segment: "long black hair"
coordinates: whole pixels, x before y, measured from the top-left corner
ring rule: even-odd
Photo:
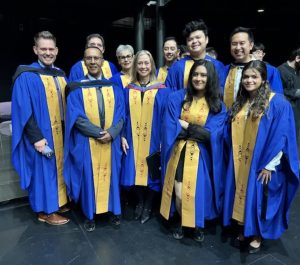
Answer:
[[[193,99],[197,92],[194,87],[192,82],[192,78],[195,71],[198,66],[203,66],[206,68],[207,72],[207,81],[205,89],[205,93],[204,95],[209,107],[210,111],[217,113],[221,111],[221,103],[219,79],[216,71],[214,66],[212,62],[202,59],[197,61],[196,60],[191,69],[188,80],[186,97],[183,103],[183,108],[187,109],[191,106]]]
[[[248,114],[252,113],[252,118],[254,119],[258,118],[260,114],[265,113],[269,103],[268,99],[271,91],[269,84],[267,80],[267,69],[266,65],[263,61],[257,60],[253,60],[246,64],[242,72],[242,77],[240,82],[239,89],[236,100],[232,107],[230,115],[232,120],[242,108],[247,101],[250,97],[249,93],[244,87],[242,83],[243,78],[245,71],[249,69],[253,69],[257,70],[260,74],[262,79],[262,84],[258,89],[256,94],[250,106]]]

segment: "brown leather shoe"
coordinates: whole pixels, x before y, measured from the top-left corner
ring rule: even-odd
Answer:
[[[59,215],[55,213],[53,213],[49,215],[47,215],[43,213],[39,213],[38,218],[39,221],[49,223],[47,224],[54,225],[62,225],[67,223],[71,220],[70,219]]]

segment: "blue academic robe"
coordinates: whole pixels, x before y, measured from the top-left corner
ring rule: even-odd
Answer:
[[[64,167],[64,174],[68,195],[76,201],[81,203],[83,212],[88,219],[93,219],[96,211],[94,185],[92,163],[89,140],[89,138],[81,133],[76,129],[75,124],[78,117],[80,117],[88,119],[85,113],[82,89],[90,89],[83,86],[81,88],[71,91],[67,99],[66,125],[65,136]],[[112,162],[110,185],[108,211],[110,211],[117,215],[121,213],[119,190],[119,181],[120,175],[122,150],[121,152],[120,134],[112,141],[111,164]],[[113,121],[112,126],[116,125],[121,119],[125,120],[124,109],[124,103],[123,94],[120,88],[113,86],[115,103]]]
[[[47,104],[45,89],[39,74],[30,72],[23,72],[16,80],[14,84],[12,98],[12,127],[13,131],[12,138],[12,163],[17,172],[20,177],[21,188],[28,191],[29,199],[30,204],[34,212],[38,212],[53,213],[59,209],[58,197],[57,176],[56,160],[53,158],[49,159],[37,152],[24,133],[24,128],[30,117],[33,115],[38,126],[44,138],[47,139],[49,147],[54,151],[54,146],[50,119]],[[38,62],[29,65],[35,68],[43,68]]]
[[[73,65],[70,71],[69,80],[71,82],[84,78],[85,75],[82,66],[82,60],[79,61]],[[116,67],[113,63],[109,62],[109,64],[111,71],[112,75],[116,74],[118,71]]]
[[[187,87],[184,87],[184,78],[185,62],[188,60],[193,60],[190,56],[186,56],[173,64],[170,68],[165,82],[166,86],[171,88],[171,89],[175,91]],[[213,63],[216,69],[219,79],[220,84],[223,84],[224,77],[224,64],[221,62],[207,55],[206,54],[205,59],[205,60],[210,61]]]
[[[115,84],[120,88],[124,89],[126,87],[123,87],[123,82],[122,84],[121,76],[125,74],[122,74],[124,73],[118,72],[112,76],[109,80]]]
[[[127,89],[124,91],[125,95],[125,103],[126,121],[124,127],[123,135],[127,140],[129,147],[127,151],[127,155],[123,156],[122,166],[121,181],[121,185],[126,186],[131,186],[135,185],[135,178],[136,172],[135,167],[134,152],[132,134],[132,126],[130,117],[129,94],[130,89]],[[149,155],[154,153],[160,151],[161,137],[161,128],[164,109],[166,101],[168,96],[171,91],[169,88],[159,88],[155,98],[153,112],[153,116],[151,134]],[[161,190],[161,179],[152,180],[148,173],[148,187],[153,190],[157,191]]]
[[[299,174],[295,128],[292,109],[289,103],[280,94],[276,94],[271,100],[268,111],[261,119],[259,126],[250,169],[246,194],[245,210],[244,233],[245,237],[256,235],[260,235],[264,238],[269,239],[277,239],[288,228],[288,215],[290,206],[299,184]],[[230,225],[232,216],[235,192],[235,179],[232,149],[230,123],[227,131],[228,135],[225,137],[229,150],[229,156],[228,167],[225,185],[223,222],[225,226]],[[266,220],[263,220],[261,216],[263,196],[263,187],[262,182],[257,180],[258,175],[266,166],[281,150],[283,153],[281,160],[281,164],[276,167],[276,171],[272,171],[271,181],[268,184],[268,190]]]
[[[195,207],[196,227],[204,227],[205,220],[216,218],[221,213],[223,204],[223,186],[225,174],[223,173],[225,168],[223,157],[223,136],[226,113],[224,104],[222,102],[222,110],[218,113],[209,112],[204,128],[210,132],[210,140],[209,144],[202,143],[198,143],[200,154],[197,175],[195,202]],[[180,90],[170,95],[166,108],[163,123],[162,130],[164,133],[162,136],[162,176],[164,180],[168,163],[170,159],[175,142],[182,128],[178,120],[181,116],[182,108],[182,104],[186,94],[186,90]]]
[[[266,64],[267,68],[267,79],[269,82],[271,88],[274,92],[278,93],[283,94],[283,88],[281,78],[278,69],[273,66],[269,64]],[[222,80],[224,81],[221,86],[223,90],[222,93],[224,96],[224,89],[227,77],[229,73],[231,65],[230,64],[225,66],[225,70],[224,72],[225,78]]]

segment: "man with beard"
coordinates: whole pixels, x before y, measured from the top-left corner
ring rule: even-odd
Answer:
[[[165,83],[166,78],[168,73],[168,71],[172,64],[176,61],[178,57],[179,51],[176,39],[173,37],[167,37],[164,42],[163,49],[164,57],[165,61],[165,65],[159,68],[157,74],[157,80],[160,82]]]
[[[284,90],[284,94],[290,102],[292,106],[294,112],[294,116],[296,125],[296,131],[298,147],[298,154],[300,151],[299,145],[300,141],[299,137],[300,121],[299,116],[300,118],[300,48],[299,48],[292,51],[287,62],[284,63],[279,66],[278,69],[280,72]]]

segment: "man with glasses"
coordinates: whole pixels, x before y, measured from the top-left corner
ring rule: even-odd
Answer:
[[[29,66],[19,66],[13,78],[12,113],[12,162],[20,177],[21,187],[28,191],[29,200],[32,210],[38,214],[38,220],[52,225],[62,225],[68,223],[69,219],[56,213],[68,210],[64,205],[67,203],[66,189],[63,177],[63,133],[65,100],[64,99],[64,91],[66,84],[65,73],[54,65],[58,52],[56,45],[56,39],[49,31],[41,31],[34,38],[34,45],[33,50],[36,55],[38,60]]]
[[[132,46],[127,44],[128,45],[119,45],[116,51],[116,56],[119,64],[121,68],[121,71],[114,75],[110,80],[118,85],[119,87],[124,89],[130,83],[131,79],[131,70],[133,62],[134,56],[134,50]]]
[[[122,90],[113,85],[113,83],[103,78],[102,67],[103,61],[103,52],[97,47],[87,47],[84,53],[84,62],[88,72],[85,77],[75,82],[68,84],[69,88],[69,94],[67,100],[66,124],[65,163],[64,174],[69,196],[76,202],[80,202],[82,210],[87,219],[84,225],[85,229],[90,232],[95,229],[94,215],[110,212],[110,217],[111,223],[117,227],[120,223],[119,215],[121,214],[119,187],[119,177],[121,166],[120,133],[122,129],[124,120],[124,102]]]
[[[164,40],[163,51],[164,55],[165,65],[159,68],[157,72],[157,80],[160,82],[165,83],[166,78],[168,73],[168,71],[172,64],[177,60],[179,53],[179,51],[176,39],[173,37],[168,37]]]
[[[88,72],[83,60],[79,60],[76,64],[72,66],[69,77],[69,81],[71,82],[79,79],[85,76]],[[99,48],[101,51],[103,55],[105,51],[105,46],[104,39],[100,34],[94,33],[89,35],[88,35],[86,39],[86,47],[94,46]],[[106,60],[104,60],[102,64],[102,73],[104,77],[104,78],[109,79],[115,74],[117,73],[117,69],[115,65],[112,63]]]

